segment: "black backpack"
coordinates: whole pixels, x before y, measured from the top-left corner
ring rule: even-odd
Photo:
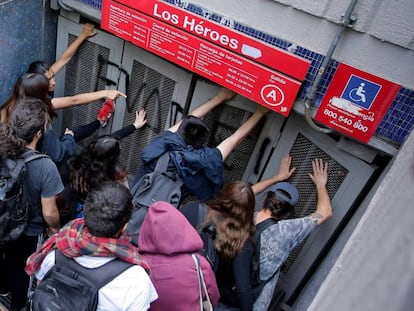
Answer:
[[[200,236],[203,241],[203,248],[204,249],[200,250],[200,254],[205,257],[210,264],[214,272],[217,273],[219,265],[219,257],[216,251],[214,243],[215,242],[216,234],[216,228],[214,224],[209,224],[202,228],[203,229],[198,230],[198,232]]]
[[[252,275],[251,280],[252,288],[254,299],[257,299],[264,287],[276,274],[280,270],[276,270],[269,278],[265,280],[260,280],[260,237],[262,232],[269,227],[277,223],[277,220],[273,219],[274,218],[270,218],[263,221],[256,225],[256,228],[252,238],[253,245],[254,249],[252,261],[252,269],[251,271]]]
[[[46,274],[29,298],[30,311],[66,311],[70,310],[79,311],[95,311],[98,304],[98,290],[133,265],[118,259],[114,259],[107,263],[97,268],[87,268],[82,266],[72,259],[64,255],[56,249],[55,254],[55,264]]]
[[[0,159],[0,241],[5,242],[18,239],[25,229],[27,225],[29,206],[30,205],[29,200],[25,198],[25,193],[23,190],[23,184],[27,168],[26,164],[31,161],[41,158],[48,157],[47,155],[38,153],[34,151],[26,151],[22,156],[15,159],[7,158]]]
[[[145,175],[132,187],[131,192],[133,197],[134,209],[127,228],[129,234],[134,245],[138,245],[138,237],[141,226],[150,206],[157,201],[164,201],[169,203],[176,207],[179,205],[181,198],[181,187],[183,183],[180,177],[176,175],[176,176],[167,171],[169,160],[169,153],[165,152],[158,160],[154,171]]]

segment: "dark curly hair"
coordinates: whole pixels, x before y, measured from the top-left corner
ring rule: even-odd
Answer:
[[[70,179],[73,190],[74,190],[80,194],[85,194],[103,182],[108,181],[121,180],[125,178],[126,174],[125,170],[119,165],[119,157],[121,148],[119,139],[109,135],[104,135],[91,142],[80,154],[71,160],[70,167]]]
[[[47,106],[42,100],[31,98],[25,98],[18,101],[16,105],[11,109],[8,123],[0,125],[0,154],[4,157],[15,157],[23,153],[27,144],[31,143],[39,130],[43,133],[47,120]]]

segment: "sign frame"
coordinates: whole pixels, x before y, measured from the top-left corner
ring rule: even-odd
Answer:
[[[331,82],[314,118],[318,122],[359,141],[364,143],[368,143],[399,91],[401,87],[400,85],[350,66],[346,64],[340,63]]]
[[[210,21],[199,16],[164,2],[155,0],[134,1],[130,0],[103,0],[101,24],[102,28],[134,44],[236,92],[282,115],[287,116],[291,110],[301,85],[299,78],[303,79],[310,65],[309,61],[274,47],[270,50],[276,55],[282,55],[285,61],[279,63],[267,57],[252,58],[251,55],[242,55],[243,51],[229,49],[233,38],[240,40],[245,39],[251,46],[260,50],[263,57],[268,55],[270,46]],[[182,29],[177,25],[181,19],[185,21],[187,26],[194,20],[194,25],[204,25],[202,29],[210,29],[211,39],[200,37],[205,33],[201,31],[197,36],[196,26],[190,32]],[[278,71],[286,67],[290,68],[292,64],[298,64],[293,71],[286,73]],[[219,38],[213,43],[215,37]]]

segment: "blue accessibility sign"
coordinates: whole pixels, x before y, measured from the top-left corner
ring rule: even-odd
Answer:
[[[355,75],[351,75],[345,88],[341,96],[343,98],[365,109],[370,109],[370,108],[378,94],[381,88],[381,85],[365,79],[359,77]]]

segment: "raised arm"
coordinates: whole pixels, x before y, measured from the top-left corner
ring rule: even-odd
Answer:
[[[217,106],[222,103],[230,99],[235,96],[235,93],[225,88],[222,88],[215,96],[200,106],[189,112],[189,115],[195,116],[199,118],[203,117]],[[179,126],[181,123],[181,121],[179,121],[169,129],[168,130],[172,132],[176,132],[178,130]]]
[[[326,186],[328,176],[327,174],[328,164],[326,163],[324,164],[322,159],[316,159],[312,161],[313,173],[309,175],[316,187],[318,197],[316,211],[311,214],[312,219],[319,225],[326,221],[326,220],[332,216],[332,208],[330,200]]]
[[[54,74],[57,74],[70,60],[77,51],[81,44],[87,39],[96,35],[97,33],[98,32],[94,32],[94,25],[92,24],[88,23],[84,24],[83,28],[80,34],[69,46],[63,53],[56,62],[52,65],[50,69],[52,70]]]
[[[220,151],[222,155],[223,162],[231,152],[241,141],[245,139],[250,132],[257,124],[263,116],[267,113],[268,109],[260,105],[258,105],[256,110],[254,114],[243,124],[230,136],[221,142],[217,147]]]
[[[126,97],[125,93],[115,90],[102,90],[95,92],[87,93],[83,93],[72,96],[61,97],[57,97],[52,99],[52,104],[55,109],[60,109],[80,105],[88,104],[101,99],[109,98],[114,100],[120,96]]]
[[[255,195],[257,195],[266,189],[270,186],[276,183],[287,179],[293,174],[296,169],[297,168],[290,168],[292,159],[290,155],[284,155],[280,163],[279,172],[274,176],[264,180],[257,183],[252,186],[252,189]]]
[[[143,108],[138,111],[136,111],[136,117],[134,121],[133,126],[137,129],[138,129],[144,126],[147,122],[146,116],[146,112]]]

